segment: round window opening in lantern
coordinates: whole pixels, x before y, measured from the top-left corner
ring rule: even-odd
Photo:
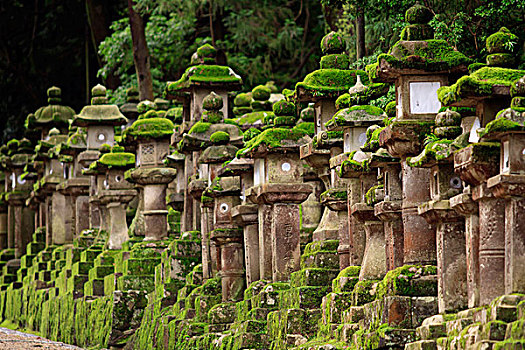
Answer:
[[[18,184],[22,185],[26,183],[26,180],[22,178],[22,175],[19,175],[17,178],[17,180]]]
[[[289,172],[291,169],[291,164],[287,162],[283,162],[285,163],[282,163],[281,167],[282,171],[287,172]]]
[[[222,213],[226,213],[227,212],[229,208],[228,204],[224,203],[223,202],[220,206],[220,210]]]
[[[462,183],[460,178],[456,176],[455,176],[450,179],[450,186],[455,189],[460,189],[462,187]]]

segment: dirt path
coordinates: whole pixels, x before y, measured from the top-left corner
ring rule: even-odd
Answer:
[[[6,328],[0,327],[0,350],[14,350],[37,349],[62,350],[81,350],[81,348],[74,346],[58,342],[55,342],[32,334],[24,333]]]

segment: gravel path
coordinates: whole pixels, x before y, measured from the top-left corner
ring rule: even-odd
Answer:
[[[58,342],[55,342],[32,334],[24,333],[6,328],[0,327],[0,350],[14,350],[37,349],[62,350],[81,350],[81,348],[74,346]]]

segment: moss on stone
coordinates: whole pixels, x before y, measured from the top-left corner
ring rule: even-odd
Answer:
[[[241,157],[246,154],[256,149],[260,146],[263,145],[270,149],[273,148],[278,148],[282,146],[284,140],[297,141],[307,135],[313,135],[313,123],[301,123],[291,129],[283,128],[272,128],[265,130],[253,138],[246,142],[245,147],[241,149],[237,152],[237,157]]]
[[[141,119],[136,121],[127,129],[124,132],[125,137],[129,137],[133,139],[146,138],[151,138],[156,139],[169,137],[173,134],[174,130],[174,126],[173,122],[168,119],[164,118],[152,118],[148,119]]]
[[[107,153],[101,156],[98,162],[109,167],[109,168],[116,167],[123,167],[127,168],[135,165],[135,154],[123,152],[114,152],[110,153]]]
[[[323,69],[342,69],[344,70],[349,68],[350,61],[348,55],[344,54],[329,54],[331,55],[326,55],[321,57],[320,64],[320,68]]]
[[[215,131],[210,137],[210,141],[215,144],[227,144],[230,140],[230,136],[227,132],[221,131]]]
[[[409,8],[405,13],[405,18],[406,22],[413,24],[425,24],[432,20],[434,16],[430,9],[423,5],[417,3]]]
[[[463,54],[453,49],[445,40],[430,39],[428,40],[414,42],[398,41],[392,48],[389,54],[382,54],[378,56],[378,63],[384,60],[394,68],[401,69],[419,69],[427,71],[441,71],[448,70],[463,65],[468,65],[473,61]]]
[[[440,102],[447,106],[460,101],[469,96],[490,96],[493,92],[493,88],[495,85],[506,86],[510,87],[513,81],[520,78],[525,74],[525,70],[520,70],[492,67],[484,67],[467,76],[463,76],[454,84],[450,86],[444,86],[438,89],[438,98]]]
[[[196,65],[188,68],[180,79],[174,82],[168,83],[167,88],[168,93],[187,88],[194,83],[212,83],[235,84],[242,84],[242,79],[227,66],[213,65]]]
[[[188,134],[202,134],[208,131],[212,124],[213,123],[204,122],[200,121],[196,123],[195,123],[189,131]]]
[[[437,161],[448,158],[454,151],[450,147],[453,141],[444,139],[438,139],[438,140],[428,143],[423,150],[418,156],[412,157],[408,157],[406,161],[409,166],[414,167],[420,167],[430,162]]]
[[[281,100],[274,103],[272,108],[275,115],[278,116],[295,116],[296,112],[296,108],[294,103],[286,101],[287,100]]]
[[[168,109],[166,112],[165,117],[170,120],[175,124],[179,124],[182,122],[183,118],[183,108],[181,107],[175,107]]]
[[[252,91],[252,96],[254,100],[259,101],[265,101],[269,99],[271,94],[271,89],[264,85],[257,85]]]
[[[374,83],[367,86],[365,90],[359,93],[355,93],[351,94],[347,93],[342,95],[338,97],[335,104],[337,109],[347,108],[356,105],[366,105],[371,101],[376,99],[384,95],[388,92],[389,88],[389,84],[378,83]]]
[[[249,107],[252,100],[252,98],[250,94],[246,93],[240,93],[235,97],[234,101],[234,105],[240,107]]]
[[[296,84],[296,89],[302,88],[310,92],[316,96],[321,96],[326,93],[339,92],[345,91],[354,86],[357,80],[356,76],[360,74],[362,83],[366,85],[368,82],[368,75],[363,70],[350,70],[328,69],[320,69],[308,74],[303,81]]]
[[[486,41],[486,47],[488,52],[492,54],[495,53],[512,53],[517,47],[518,37],[509,31],[506,27],[502,27],[499,31],[489,36]]]
[[[343,109],[339,111],[324,125],[328,128],[334,128],[338,126],[357,125],[365,125],[371,123],[382,123],[382,121],[386,116],[385,112],[380,108],[375,106],[367,105],[358,105]]]
[[[341,35],[333,31],[323,37],[321,41],[321,49],[324,54],[334,54],[341,53],[345,48],[345,43]]]

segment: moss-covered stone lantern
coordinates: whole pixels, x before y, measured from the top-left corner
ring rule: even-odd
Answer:
[[[0,160],[0,170],[2,170],[0,174],[0,250],[7,248],[7,230],[8,232],[7,225],[7,202],[5,196],[6,195],[5,188],[5,174],[3,171],[3,166],[1,165],[2,161]],[[2,158],[2,156],[0,153],[0,158]]]
[[[143,204],[143,212],[140,205],[135,218],[143,215],[145,240],[160,240],[167,237],[167,220],[166,193],[167,185],[175,179],[177,171],[164,165],[164,160],[169,152],[169,143],[174,130],[174,125],[168,118],[159,118],[155,110],[149,110],[143,114],[125,131],[123,136],[126,143],[138,143],[135,164],[136,168],[126,172],[126,180],[142,186],[141,193]]]
[[[241,203],[233,207],[231,213],[234,223],[243,228],[244,250],[246,277],[246,284],[248,285],[260,279],[259,243],[258,208],[257,204],[252,202],[247,195],[247,190],[253,186],[253,159],[245,158],[235,158],[230,162],[224,165],[218,172],[218,176],[224,178],[236,176],[240,178],[241,199]]]
[[[114,145],[115,141],[115,126],[125,125],[128,121],[125,116],[121,113],[117,105],[109,104],[106,95],[106,88],[99,84],[92,88],[92,95],[91,104],[84,106],[80,113],[74,117],[72,125],[86,129],[86,150],[82,152],[78,155],[77,160],[84,170],[88,169],[91,163],[97,160],[100,156],[99,149],[104,145],[110,147]],[[89,219],[91,228],[101,228],[99,203],[96,201],[96,197],[92,197],[90,201]],[[96,176],[91,176],[91,187],[95,187]]]
[[[222,111],[224,103],[222,97],[212,92],[203,101],[204,111],[202,115],[202,120],[194,124],[188,132],[182,135],[182,138],[178,145],[178,151],[186,155],[186,164],[185,168],[186,176],[190,179],[184,205],[185,227],[190,227],[196,230],[200,228],[202,237],[203,250],[214,243],[209,241],[208,230],[213,222],[213,202],[202,201],[203,190],[210,185],[220,167],[218,164],[211,166],[207,163],[198,162],[205,150],[210,156],[209,152],[222,149],[222,151],[236,147],[241,146],[243,138],[242,132],[238,126],[224,123],[224,115]],[[228,144],[227,148],[214,146],[215,142]],[[203,257],[210,256],[214,249],[203,253]],[[188,162],[189,155],[196,162]],[[220,152],[214,156],[221,156]],[[209,263],[213,265],[213,258]]]
[[[487,125],[484,138],[495,139],[501,142],[499,174],[487,179],[487,186],[497,197],[505,200],[505,272],[505,293],[518,293],[525,290],[525,278],[523,274],[523,266],[525,266],[525,241],[524,232],[525,218],[524,214],[525,202],[525,75],[511,85],[512,102],[511,107],[500,112],[497,119]]]
[[[343,140],[341,130],[333,131],[327,131],[325,124],[336,113],[337,107],[336,101],[344,95],[348,95],[350,90],[357,85],[364,87],[369,84],[368,74],[361,70],[349,69],[349,57],[344,53],[345,43],[342,37],[334,32],[330,32],[321,40],[321,48],[324,55],[320,62],[320,69],[308,74],[301,83],[296,84],[295,97],[297,103],[304,102],[314,103],[314,116],[315,136],[312,141],[301,147],[301,158],[314,168],[319,178],[324,183],[324,190],[337,192],[340,196],[346,189],[346,185],[342,185],[341,180],[332,175],[329,163],[330,158],[343,152]],[[333,209],[344,206],[330,205],[325,201],[323,214],[319,223],[313,234],[313,240],[321,240],[338,239],[343,231],[348,231],[347,220],[343,219],[343,214]],[[348,244],[347,239],[342,239],[339,245],[341,268],[348,266],[349,262]],[[326,199],[337,197],[325,196]],[[331,182],[335,179],[338,183]]]
[[[376,183],[377,176],[372,172],[368,165],[370,154],[362,152],[361,148],[367,142],[367,127],[382,124],[386,114],[381,108],[366,105],[362,106],[357,105],[340,110],[325,124],[330,131],[342,130],[345,153],[331,158],[330,165],[335,177],[336,171],[340,177],[345,179],[346,188],[340,189],[347,193],[347,216],[350,228],[343,234],[350,235],[343,240],[349,243],[349,265],[362,265],[360,273],[360,279],[378,279],[386,273],[386,256],[383,224],[374,214],[374,208],[366,203],[366,194]]]
[[[83,152],[85,152],[87,147],[85,130],[82,128],[77,128],[69,137],[67,141],[59,144],[54,148],[55,152],[63,164],[64,172],[64,181],[57,186],[57,190],[66,196],[66,199],[72,209],[72,228],[75,238],[84,230],[89,228],[89,215],[84,215],[89,212],[89,196],[90,178],[82,173],[83,167],[79,160],[79,155]]]
[[[114,146],[111,152],[103,154],[100,159],[90,165],[90,171],[103,175],[104,180],[97,183],[98,187],[97,192],[98,199],[102,205],[106,205],[109,221],[107,226],[109,234],[107,243],[108,249],[122,249],[122,244],[129,240],[126,218],[126,205],[136,196],[137,192],[131,183],[125,180],[124,174],[126,170],[135,166],[135,154],[124,152],[123,147],[118,146]]]
[[[7,244],[8,248],[14,248],[15,258],[19,259],[26,252],[26,246],[30,241],[35,228],[34,225],[34,211],[25,205],[26,200],[29,198],[34,180],[28,173],[24,173],[24,168],[27,163],[31,162],[31,157],[34,150],[29,140],[25,139],[20,140],[12,139],[7,144],[8,152],[4,162],[9,174],[8,180],[10,183],[5,195],[5,199],[8,205],[7,229]]]
[[[406,161],[410,167],[430,168],[430,200],[419,205],[418,212],[430,224],[436,224],[437,261],[438,273],[438,305],[440,312],[449,312],[467,307],[468,302],[467,295],[467,269],[464,263],[466,257],[465,220],[450,205],[450,198],[462,193],[463,186],[461,179],[454,171],[453,152],[464,145],[458,145],[459,140],[451,141],[463,131],[460,126],[461,118],[460,113],[448,109],[436,115],[436,127],[433,134],[444,138],[429,142],[421,154],[415,157],[408,157]],[[465,142],[467,134],[460,138]]]
[[[284,281],[289,280],[291,272],[298,271],[300,262],[300,217],[299,204],[308,198],[313,189],[311,185],[302,183],[302,164],[299,157],[299,147],[307,141],[306,135],[312,135],[313,123],[306,123],[296,124],[295,116],[283,116],[274,118],[274,127],[265,130],[247,142],[244,148],[237,153],[237,157],[246,157],[254,159],[254,186],[247,192],[252,200],[259,204],[259,228],[260,278],[267,278],[271,276],[273,281]]]
[[[238,90],[242,83],[241,77],[234,72],[229,66],[216,65],[216,58],[217,50],[212,46],[207,44],[198,48],[196,54],[196,58],[178,81],[167,83],[165,94],[168,99],[176,99],[182,102],[185,108],[190,113],[184,113],[185,117],[184,121],[189,123],[189,127],[201,118],[203,109],[202,104],[203,99],[212,91],[223,98],[224,103],[221,109],[225,116],[229,110],[228,99],[228,92]]]
[[[25,124],[26,129],[30,130],[35,129],[41,131],[40,139],[44,140],[48,138],[49,131],[54,128],[58,128],[63,133],[67,133],[69,126],[71,120],[75,114],[75,111],[70,107],[61,105],[61,89],[54,86],[47,90],[48,101],[49,105],[39,108],[34,114],[30,114],[27,118]]]
[[[56,190],[57,185],[64,181],[64,167],[57,155],[53,152],[53,148],[61,143],[67,142],[68,136],[61,134],[58,129],[51,129],[48,134],[49,138],[46,140],[41,140],[35,148],[36,156],[34,161],[43,161],[43,165],[42,174],[39,180],[35,185],[33,190],[37,196],[41,196],[44,203],[44,213],[42,216],[46,221],[45,225],[46,229],[46,245],[59,244],[63,244],[71,240],[71,215],[68,211],[70,206],[66,206],[65,196]]]
[[[394,82],[396,87],[396,118],[380,133],[379,142],[391,155],[401,158],[404,197],[402,213],[404,225],[404,263],[436,263],[435,229],[424,220],[417,212],[418,205],[429,200],[430,196],[429,182],[430,178],[430,169],[410,168],[406,163],[406,157],[416,155],[420,153],[426,135],[430,133],[436,115],[442,107],[436,90],[448,84],[450,80],[467,71],[467,66],[471,63],[470,59],[450,46],[446,41],[434,39],[432,29],[427,25],[433,16],[431,11],[421,5],[415,5],[406,12],[405,18],[408,23],[402,33],[401,38],[391,49],[388,54],[383,54],[378,57],[378,62],[367,68],[371,75],[384,82]]]

